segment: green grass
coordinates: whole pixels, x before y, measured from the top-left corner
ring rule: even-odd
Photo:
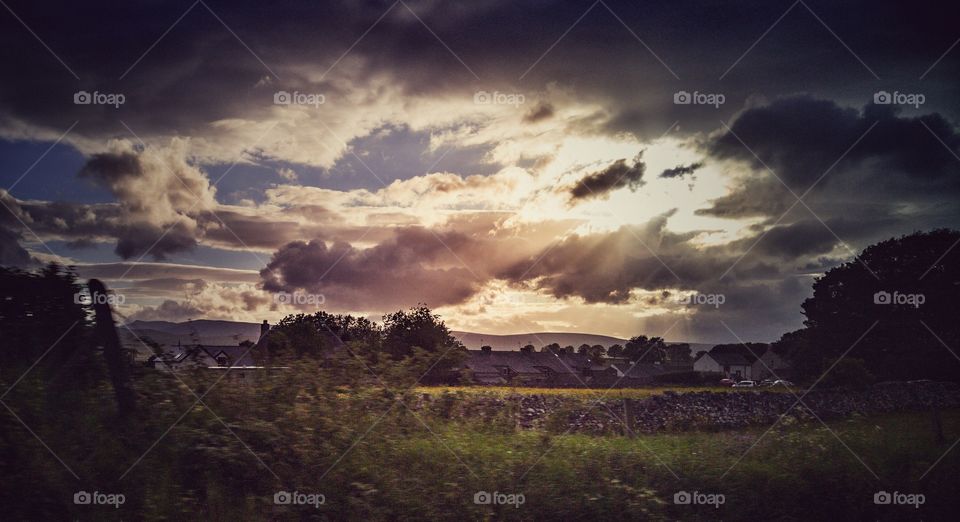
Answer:
[[[442,518],[447,511],[470,512],[470,518],[527,519],[574,518],[615,520],[645,517],[654,519],[723,520],[899,519],[905,515],[934,519],[956,507],[958,455],[948,455],[928,475],[924,475],[960,434],[960,412],[953,411],[943,414],[947,444],[935,444],[927,414],[900,414],[830,423],[828,429],[819,424],[781,426],[766,433],[766,428],[726,432],[649,435],[634,438],[579,435],[549,436],[534,432],[499,434],[467,431],[453,425],[434,427],[422,437],[401,438],[374,450],[381,467],[402,471],[403,480],[384,488],[385,499],[402,504],[404,498],[444,498],[442,510],[430,509],[431,517]],[[525,494],[526,502],[521,508],[497,509],[472,505],[466,497],[475,489]],[[873,494],[879,490],[924,493],[928,502],[920,509],[873,505]],[[682,490],[725,494],[726,502],[721,508],[673,505],[673,493]],[[369,457],[359,454],[348,460],[347,467],[362,467]]]
[[[732,431],[646,434],[640,436],[565,434],[565,426],[549,430],[518,430],[510,401],[474,401],[494,410],[493,417],[446,415],[443,404],[470,400],[474,394],[529,392],[593,397],[594,390],[483,388],[423,388],[430,393],[448,393],[431,408],[411,409],[382,388],[335,387],[306,373],[277,375],[279,382],[256,385],[223,382],[197,404],[167,376],[150,374],[139,385],[147,406],[135,423],[118,424],[112,405],[112,390],[105,384],[79,396],[40,393],[42,381],[25,381],[5,399],[44,444],[10,415],[0,417],[0,503],[4,520],[200,520],[223,521],[296,520],[745,520],[954,520],[960,497],[960,448],[946,452],[960,436],[960,410],[943,411],[944,443],[934,440],[930,413],[905,413],[831,421],[828,429],[814,421]],[[128,502],[120,509],[73,505],[72,494],[79,489],[124,493]],[[928,501],[919,509],[873,505],[873,494],[879,490],[924,493]],[[273,493],[282,490],[325,494],[327,503],[320,508],[273,505]],[[681,490],[726,495],[722,507],[674,505],[672,495]],[[526,502],[520,507],[477,505],[472,500],[477,491],[523,494]],[[672,388],[613,390],[642,397]],[[190,386],[202,393],[213,377],[205,375]],[[50,452],[54,451],[81,478],[78,482]]]

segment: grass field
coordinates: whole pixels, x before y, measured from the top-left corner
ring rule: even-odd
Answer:
[[[379,493],[389,505],[399,505],[433,519],[459,519],[450,512],[466,513],[468,519],[557,520],[897,520],[910,519],[939,520],[956,508],[960,487],[955,479],[960,455],[950,454],[938,461],[960,434],[960,412],[952,411],[943,415],[947,444],[934,443],[928,416],[921,414],[901,414],[831,423],[829,429],[820,425],[782,426],[767,432],[766,428],[726,432],[651,435],[634,438],[569,435],[551,437],[536,433],[480,433],[450,425],[433,429],[437,437],[400,439],[387,446],[370,444],[380,465],[405,477]],[[524,495],[524,503],[520,507],[471,505],[470,496],[477,490]],[[875,505],[873,495],[881,491],[925,494],[921,507]],[[720,507],[674,504],[674,494],[682,491],[724,495]],[[344,459],[347,468],[360,469],[370,465],[370,455]]]
[[[138,422],[118,427],[111,405],[111,389],[103,386],[56,417],[40,415],[65,397],[35,393],[29,380],[7,398],[36,437],[11,416],[0,416],[0,477],[3,520],[197,520],[222,521],[303,520],[743,520],[953,520],[960,497],[960,449],[950,447],[960,436],[960,410],[942,411],[944,442],[934,438],[930,413],[904,413],[831,421],[828,428],[814,421],[717,432],[656,433],[636,436],[568,434],[565,430],[518,429],[514,415],[505,408],[492,417],[448,416],[441,407],[416,410],[383,389],[341,391],[317,386],[301,376],[282,374],[276,386],[222,383],[198,403],[159,374],[141,386],[154,408]],[[120,507],[76,505],[72,496],[79,490],[122,493],[127,501]],[[882,491],[925,495],[920,507],[874,504],[874,495]],[[517,388],[422,388],[457,402],[457,394],[515,393]],[[319,505],[276,505],[274,496],[284,491],[324,496]],[[675,496],[683,491],[714,504],[676,504]],[[589,399],[594,390],[526,390],[530,393],[574,394]],[[616,390],[640,398],[668,389]],[[497,493],[501,504],[481,503],[483,492]]]

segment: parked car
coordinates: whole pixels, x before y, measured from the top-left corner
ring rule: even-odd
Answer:
[[[774,385],[775,381],[770,379],[763,379],[759,384],[760,387],[769,387]]]
[[[771,386],[778,386],[793,387],[794,385],[791,381],[785,380],[776,380],[772,382]]]
[[[730,387],[728,386],[733,386],[737,383],[733,379],[720,379],[719,384],[721,386],[725,386]]]
[[[733,387],[756,387],[757,385],[755,381],[749,380],[743,380],[734,384]]]

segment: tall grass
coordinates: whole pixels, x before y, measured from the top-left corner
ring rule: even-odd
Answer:
[[[0,416],[0,501],[3,520],[201,520],[224,521],[297,520],[778,520],[950,519],[957,508],[960,451],[952,451],[937,462],[960,435],[960,410],[942,413],[946,444],[934,441],[928,415],[919,413],[856,418],[828,425],[788,423],[772,428],[709,433],[668,433],[627,437],[565,434],[563,428],[550,431],[518,430],[511,412],[483,422],[446,416],[442,407],[412,408],[417,394],[399,395],[381,387],[331,386],[330,376],[311,367],[252,384],[230,379],[216,384],[209,375],[184,375],[185,385],[168,376],[150,374],[137,380],[141,411],[136,420],[115,418],[110,387],[103,386],[56,409],[62,398],[49,396],[41,379],[25,378],[5,400],[47,447],[10,415]],[[72,494],[79,490],[123,493],[128,501],[120,508],[73,505]],[[879,490],[924,493],[928,501],[920,508],[873,505],[873,494]],[[674,505],[672,496],[680,490],[724,494],[721,507]],[[324,494],[326,503],[319,507],[273,505],[276,491]],[[474,504],[474,495],[480,491],[522,494],[525,502],[517,507]],[[457,389],[443,400],[470,401],[470,390]],[[56,458],[76,472],[76,480]],[[200,403],[187,387],[204,397]]]

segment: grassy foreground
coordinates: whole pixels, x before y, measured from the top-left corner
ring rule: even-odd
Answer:
[[[929,414],[915,413],[852,419],[828,424],[788,424],[774,428],[708,433],[666,433],[632,438],[518,430],[510,413],[482,422],[448,417],[440,400],[430,409],[407,408],[415,396],[401,397],[382,390],[346,392],[315,384],[303,375],[289,375],[289,380],[264,387],[222,382],[207,393],[210,381],[189,381],[197,396],[162,377],[148,377],[139,384],[145,407],[135,423],[120,423],[113,412],[109,387],[79,399],[44,393],[40,383],[25,381],[4,400],[36,437],[11,415],[0,416],[0,502],[3,520],[197,520],[230,521],[295,520],[854,520],[952,519],[960,496],[960,450],[947,451],[960,436],[960,411],[943,411],[944,442],[934,440]],[[924,494],[920,507],[874,504],[874,494],[881,491]],[[117,507],[74,504],[77,491],[124,494],[124,502]],[[296,492],[315,505],[276,505],[274,495]],[[684,491],[714,505],[674,504],[674,495]],[[474,502],[480,492],[497,493],[500,504]]]

